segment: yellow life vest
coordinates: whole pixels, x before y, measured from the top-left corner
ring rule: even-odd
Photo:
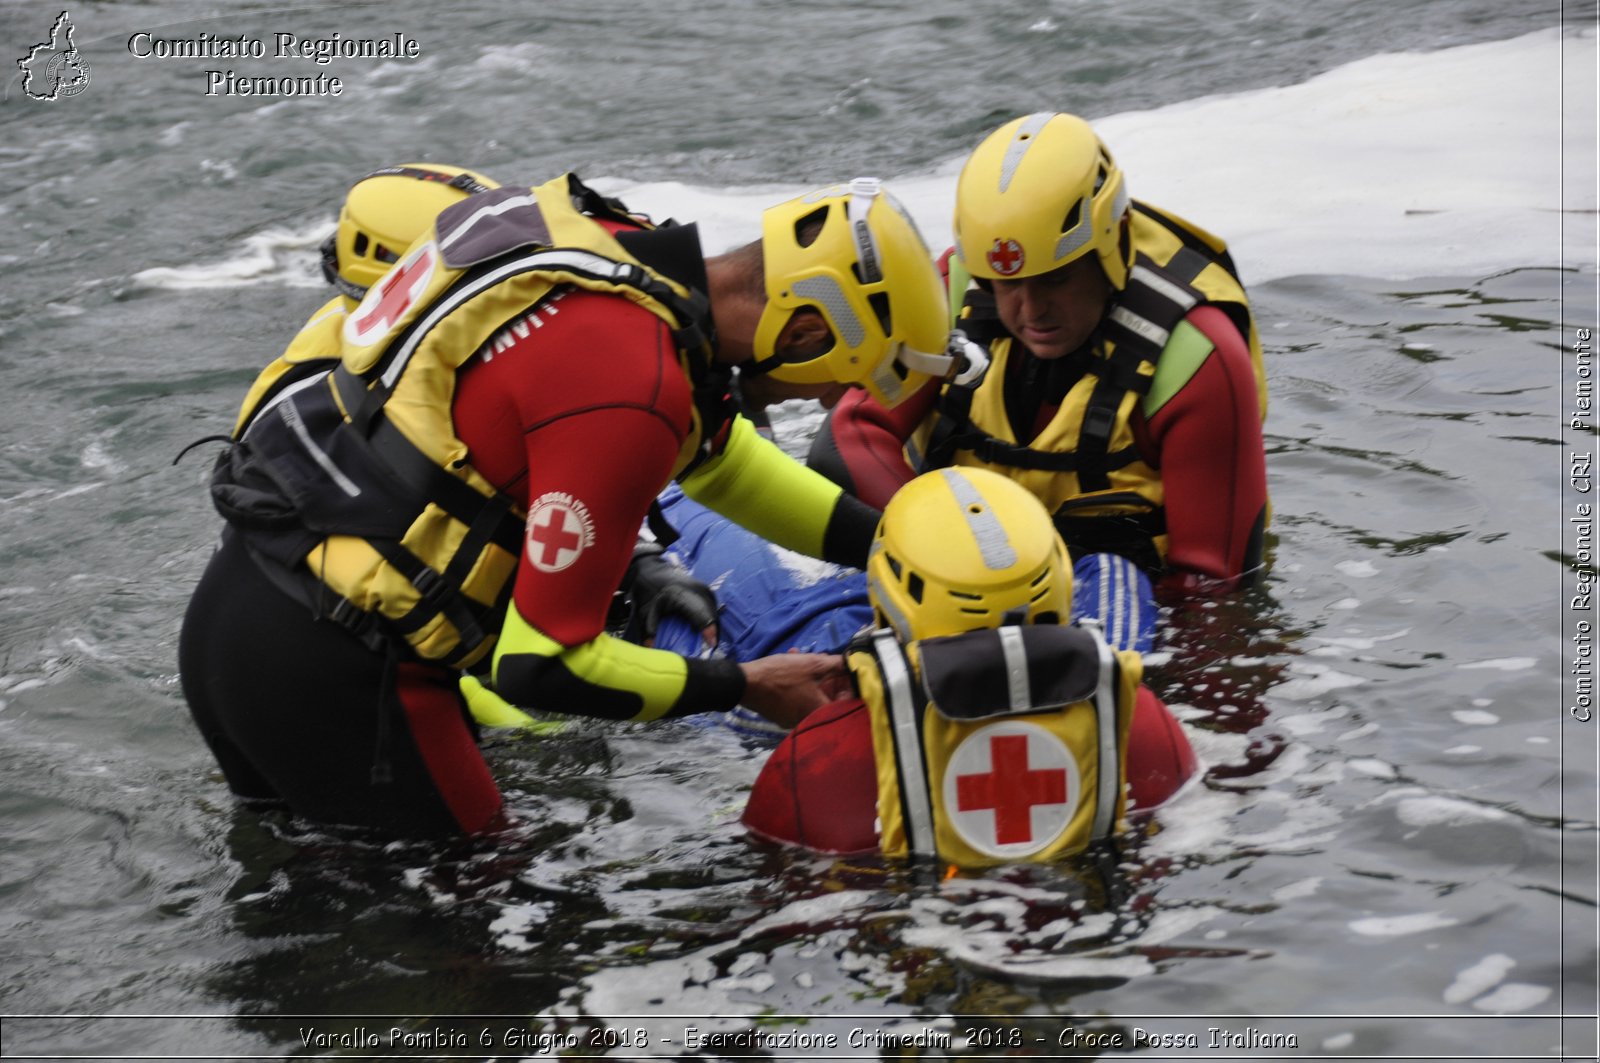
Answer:
[[[277,390],[291,383],[306,371],[330,368],[330,360],[337,357],[340,347],[340,336],[348,311],[356,305],[355,300],[340,294],[329,300],[311,316],[280,357],[263,370],[252,385],[241,406],[232,435],[235,440],[242,435],[255,411]]]
[[[1262,418],[1266,411],[1266,384],[1258,336],[1248,302],[1224,243],[1198,227],[1135,201],[1131,209],[1134,262],[1127,284],[1111,303],[1082,376],[1068,388],[1051,420],[1033,439],[1018,439],[1006,410],[1007,365],[1013,358],[1025,356],[997,321],[990,292],[965,288],[968,278],[956,270],[950,280],[966,293],[959,322],[974,340],[989,347],[990,364],[981,377],[964,385],[946,385],[933,417],[924,422],[907,447],[914,467],[923,470],[954,464],[987,467],[1021,483],[1047,506],[1074,555],[1109,550],[1129,557],[1151,572],[1161,569],[1167,552],[1163,486],[1159,472],[1140,455],[1130,421],[1137,407],[1150,417],[1185,385],[1213,348],[1210,341],[1183,318],[1202,302],[1223,309],[1247,340],[1255,370]]]
[[[451,410],[457,371],[506,328],[524,328],[531,309],[559,286],[570,285],[629,298],[668,323],[697,396],[693,428],[674,466],[679,473],[708,455],[725,383],[711,367],[709,308],[704,295],[643,265],[597,219],[606,218],[637,226],[642,222],[567,174],[537,188],[502,188],[469,197],[441,212],[433,226],[342,319],[332,357],[317,359],[316,348],[328,340],[316,318],[258,380],[240,417],[241,431],[213,472],[212,498],[278,582],[374,647],[403,644],[418,658],[465,668],[483,660],[493,648],[522,549],[524,510],[476,472],[455,430]]]
[[[886,629],[862,636],[849,648],[848,662],[870,715],[878,780],[878,811],[881,850],[889,856],[926,856],[971,868],[1021,860],[1046,861],[1076,853],[1120,828],[1125,810],[1126,750],[1143,661],[1136,652],[1111,650],[1094,626],[1029,625],[988,629],[901,645]]]

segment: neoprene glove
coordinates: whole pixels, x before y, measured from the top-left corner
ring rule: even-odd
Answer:
[[[692,577],[685,569],[663,557],[664,548],[657,543],[644,541],[636,546],[624,586],[631,603],[631,612],[626,634],[627,640],[641,643],[654,637],[663,617],[673,615],[680,617],[698,632],[717,624],[718,612],[716,598],[710,587]]]

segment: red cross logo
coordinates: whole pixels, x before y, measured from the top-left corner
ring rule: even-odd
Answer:
[[[1020,271],[1024,264],[1025,256],[1022,246],[1015,240],[1003,240],[996,239],[987,255],[987,260],[992,269],[1002,276],[1009,277]]]
[[[953,755],[946,771],[944,791],[947,809],[958,832],[973,848],[990,855],[1017,858],[1044,849],[1066,828],[1077,805],[1080,790],[1077,763],[1059,737],[1032,723],[1010,722],[988,726],[967,737]]]
[[[594,540],[593,524],[586,506],[571,496],[561,492],[552,492],[541,496],[530,508],[527,526],[527,557],[534,567],[544,572],[558,572],[570,567]]]
[[[387,332],[391,326],[401,318],[417,296],[425,289],[432,276],[435,259],[431,242],[425,244],[394,267],[368,293],[347,323],[346,338],[356,345],[366,345]]]

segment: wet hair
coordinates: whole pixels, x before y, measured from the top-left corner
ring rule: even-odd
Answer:
[[[724,253],[722,257],[735,266],[742,281],[740,291],[745,295],[764,303],[766,299],[765,268],[762,243],[759,239]]]

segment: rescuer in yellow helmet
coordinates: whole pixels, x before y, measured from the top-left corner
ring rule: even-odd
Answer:
[[[447,206],[338,322],[334,344],[301,361],[279,360],[258,378],[212,479],[212,498],[228,522],[222,543],[191,602],[179,646],[186,698],[236,794],[285,804],[304,817],[416,835],[479,831],[495,824],[502,800],[468,728],[456,676],[466,670],[515,706],[634,721],[747,707],[787,727],[827,700],[824,685],[844,671],[835,654],[779,654],[747,662],[691,659],[608,635],[607,609],[633,554],[637,530],[660,490],[675,479],[691,497],[784,546],[859,568],[864,565],[878,514],[765,441],[729,402],[735,372],[749,372],[764,401],[796,397],[831,401],[855,384],[892,403],[955,365],[943,344],[948,311],[939,274],[909,217],[874,179],[820,189],[766,212],[762,240],[708,259],[693,225],[655,225],[567,173],[539,186],[482,190]]]
[[[1039,501],[1020,485],[987,469],[948,468],[921,475],[896,493],[883,513],[868,561],[866,586],[878,627],[854,641],[847,655],[854,693],[809,716],[775,750],[755,783],[743,822],[759,835],[824,851],[847,852],[878,848],[890,856],[932,856],[964,867],[1071,854],[1118,829],[1130,796],[1141,811],[1163,803],[1196,771],[1196,761],[1181,728],[1155,695],[1141,685],[1142,659],[1135,651],[1110,649],[1095,625],[1069,626],[1073,580],[1064,545]]]
[[[955,248],[947,263],[956,322],[987,363],[887,411],[864,395],[841,402],[814,443],[809,462],[871,504],[879,505],[918,472],[951,465],[989,468],[1020,483],[1044,503],[1077,563],[1095,554],[1128,558],[1168,596],[1225,592],[1252,578],[1261,566],[1267,501],[1262,425],[1266,395],[1259,343],[1249,304],[1224,242],[1185,220],[1131,197],[1129,180],[1091,125],[1075,115],[1045,112],[1014,119],[987,136],[966,160],[956,185]]]

